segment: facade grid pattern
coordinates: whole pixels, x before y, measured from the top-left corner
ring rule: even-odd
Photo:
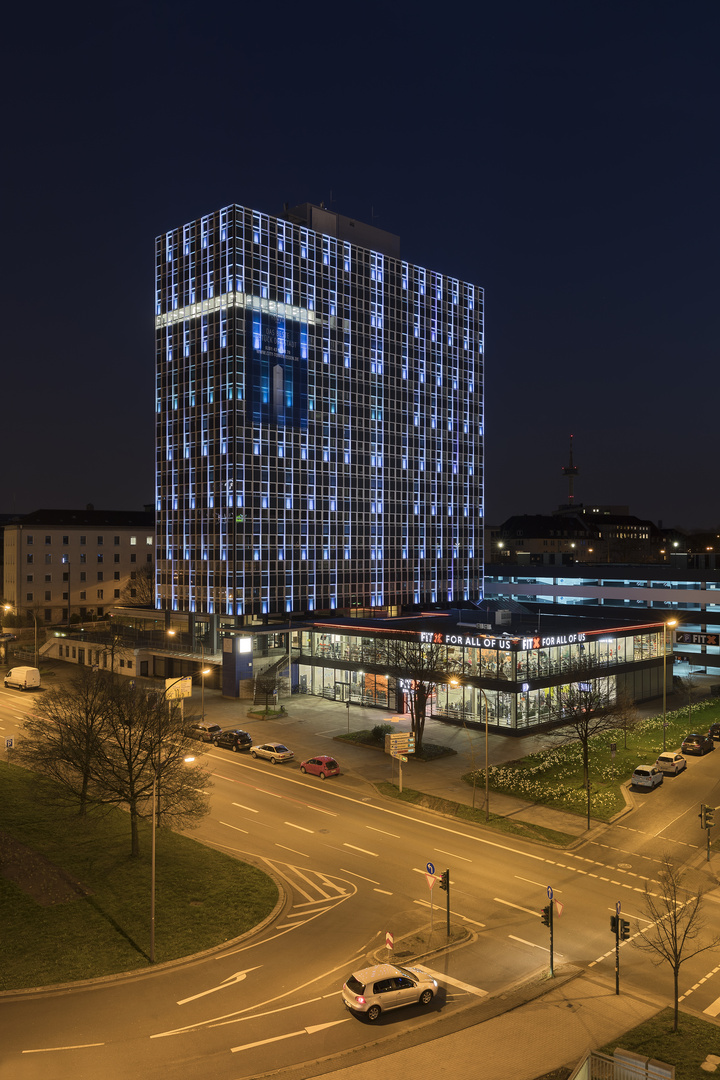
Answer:
[[[233,205],[161,235],[156,242],[157,607],[168,610],[242,616],[454,603],[481,598],[483,565],[483,293],[480,288],[301,225]]]

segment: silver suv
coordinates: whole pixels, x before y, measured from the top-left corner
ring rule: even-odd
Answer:
[[[375,1022],[382,1012],[415,1003],[429,1005],[438,989],[437,981],[419,967],[406,967],[384,964],[353,973],[342,987],[343,1004],[352,1012],[365,1015],[368,1021]]]

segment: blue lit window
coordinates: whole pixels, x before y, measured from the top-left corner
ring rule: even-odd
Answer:
[[[259,561],[260,559],[260,553],[259,549],[254,549],[253,556],[253,557],[255,561]]]

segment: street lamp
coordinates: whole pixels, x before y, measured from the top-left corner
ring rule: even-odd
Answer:
[[[663,640],[662,644],[663,662],[663,753],[666,749],[666,708],[667,686],[667,661],[666,657],[667,647],[667,639],[666,635],[667,627],[673,627],[677,625],[677,620],[673,619],[663,622]]]
[[[152,965],[155,961],[155,906],[156,884],[156,830],[157,808],[157,788],[158,770],[153,763],[153,787],[152,798],[153,802],[152,817],[151,869],[151,899],[150,922],[150,937],[149,960]],[[186,756],[183,760],[186,765],[195,761],[194,756]]]

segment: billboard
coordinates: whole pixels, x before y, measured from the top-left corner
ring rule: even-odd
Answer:
[[[307,426],[307,325],[299,322],[258,310],[246,311],[246,398],[247,420],[251,422],[304,430]]]

